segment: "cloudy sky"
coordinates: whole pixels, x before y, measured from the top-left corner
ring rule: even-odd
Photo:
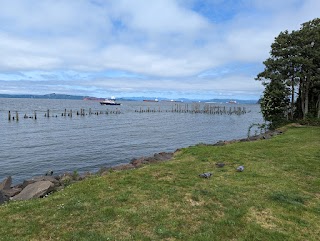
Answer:
[[[300,29],[300,24],[318,17],[320,12],[320,0],[151,0],[0,0],[0,94],[42,94],[55,93],[104,97],[125,97],[136,96],[178,98],[203,98],[258,99],[264,88],[253,78],[264,69],[262,63],[268,56],[271,44],[280,31]]]

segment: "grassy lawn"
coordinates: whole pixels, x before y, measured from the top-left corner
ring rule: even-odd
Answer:
[[[183,149],[175,155],[174,160],[145,166],[139,169],[117,172],[101,177],[94,177],[72,185],[62,191],[52,194],[47,198],[29,201],[19,201],[0,206],[0,240],[209,240],[319,240],[320,234],[320,127],[290,127],[284,134],[271,139],[252,142],[243,142],[222,146],[205,146],[200,145]],[[213,176],[208,179],[201,178],[197,175],[204,172],[212,172]],[[221,169],[215,166],[215,162],[223,162],[227,165]],[[235,172],[238,165],[244,165],[244,172]]]

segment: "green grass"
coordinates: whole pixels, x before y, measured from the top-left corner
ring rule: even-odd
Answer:
[[[223,146],[211,146],[199,145],[187,148],[176,154],[174,160],[162,163],[147,165],[139,169],[117,172],[101,177],[94,177],[69,186],[65,190],[52,194],[47,198],[28,201],[19,201],[0,206],[0,240],[209,240],[319,240],[320,234],[320,127],[289,127],[285,134],[270,139],[253,142],[241,142]],[[197,175],[204,172],[213,172],[211,179],[202,179]],[[234,170],[240,165],[246,166],[244,172],[239,173]],[[215,166],[215,162],[225,162],[226,166],[220,169]]]

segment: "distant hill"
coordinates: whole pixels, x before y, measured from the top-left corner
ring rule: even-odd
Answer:
[[[257,104],[258,100],[248,100],[232,99],[209,99],[211,100],[206,100],[201,102],[209,102],[224,103],[229,103],[230,101],[234,101],[239,104]]]
[[[85,96],[76,96],[72,95],[60,94],[51,93],[51,94],[42,95],[38,95],[20,94],[20,95],[0,94],[0,98],[25,98],[42,99],[68,99],[81,100],[85,98]]]
[[[50,93],[52,94],[38,95],[20,94],[16,95],[4,94],[0,94],[0,98],[23,98],[44,99],[62,99],[83,100],[101,100],[105,98],[90,97],[88,96],[79,96],[62,94]],[[231,100],[229,99],[213,99],[205,100],[195,99],[180,98],[176,99],[173,99],[173,101],[186,102],[202,102],[223,103],[227,103]],[[118,101],[135,101],[152,100],[157,99],[160,101],[171,101],[171,99],[165,98],[149,97],[145,97],[141,96],[143,97],[127,97],[117,98]],[[259,100],[248,100],[232,99],[232,101],[236,101],[236,103],[241,104],[257,104]]]

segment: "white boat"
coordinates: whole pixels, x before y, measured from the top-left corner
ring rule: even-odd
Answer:
[[[120,103],[116,103],[115,100],[111,99],[104,99],[106,100],[100,101],[101,106],[102,105],[122,105]]]

